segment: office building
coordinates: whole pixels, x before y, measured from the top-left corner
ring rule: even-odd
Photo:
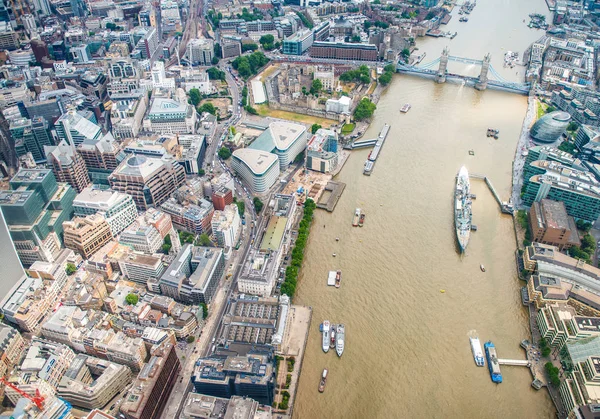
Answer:
[[[77,193],[67,184],[58,184],[51,170],[45,169],[21,169],[10,181],[11,191],[0,191],[0,207],[2,211],[17,253],[23,265],[27,267],[39,260],[50,262],[54,261],[59,252],[63,230],[62,223],[71,219],[73,212],[72,203]]]
[[[565,90],[555,90],[552,94],[551,103],[560,110],[569,113],[572,119],[580,124],[590,125],[597,127],[600,125],[600,121],[598,117],[600,114],[600,94],[592,89],[574,88],[569,91]],[[571,72],[566,72],[570,74]]]
[[[163,89],[171,91],[175,91],[175,78],[166,78],[165,66],[162,61],[155,61],[152,67],[150,75],[151,77],[152,88],[157,89]]]
[[[77,195],[73,203],[74,214],[79,217],[83,217],[94,214],[99,214],[103,216],[109,225],[111,233],[115,237],[135,221],[138,215],[137,209],[131,196],[110,190],[104,190],[91,187],[88,187]]]
[[[230,37],[226,37],[222,36],[221,39],[221,44],[223,59],[225,59],[239,56],[242,54],[241,45],[241,41],[236,39],[231,39]]]
[[[242,396],[249,397],[265,405],[271,405],[274,398],[275,381],[273,365],[265,355],[249,355],[244,356],[221,358],[202,358],[197,361],[192,376],[192,382],[197,393],[218,397],[227,398],[234,396]]]
[[[131,382],[132,375],[129,367],[79,353],[75,358],[63,376],[57,388],[58,396],[75,406],[85,409],[103,408]]]
[[[161,293],[183,303],[196,305],[201,303],[208,304],[212,299],[223,274],[225,263],[222,249],[192,246],[191,244],[185,244],[160,279],[159,284]]]
[[[141,370],[120,407],[120,412],[124,415],[126,419],[159,419],[174,386],[181,366],[173,345],[168,342],[165,342],[152,348],[152,356],[148,363]]]
[[[206,147],[207,147],[204,136],[196,135],[179,135],[179,142],[183,147],[182,156],[178,159],[179,163],[183,166],[187,174],[198,174],[200,169],[202,169],[205,156]]]
[[[167,200],[172,192],[185,182],[185,173],[184,168],[170,159],[164,158],[155,158],[137,155],[127,158],[119,166],[108,178],[111,188],[116,191],[128,194],[133,198],[139,210],[145,210],[152,206],[158,206]]]
[[[171,217],[167,214],[154,208],[149,208],[144,214],[139,216],[137,220],[121,233],[119,238],[119,242],[124,245],[129,246],[136,251],[151,254],[159,252],[168,235],[171,242],[171,250],[177,252],[181,246],[178,236],[173,227]]]
[[[532,240],[540,243],[553,245],[563,249],[567,249],[573,246],[579,246],[580,242],[577,231],[577,228],[573,217],[568,216],[564,203],[545,199],[543,199],[539,202],[534,202],[531,207],[529,216],[529,220],[532,234]]]
[[[600,215],[600,184],[590,172],[579,171],[552,161],[533,161],[528,170],[539,169],[544,174],[535,174],[529,178],[525,177],[524,185],[523,204],[530,205],[545,198],[556,201],[563,201],[566,208],[567,214],[575,218],[594,223]],[[523,173],[526,177],[527,168]]]
[[[40,118],[36,118],[32,120],[25,118],[21,118],[11,121],[10,126],[10,131],[11,135],[16,142],[22,141],[25,147],[26,151],[31,153],[36,162],[46,162],[46,157],[44,147],[54,145],[48,131],[48,125],[46,121]]]
[[[45,146],[45,151],[48,162],[55,176],[58,181],[68,183],[75,190],[79,193],[85,189],[90,183],[88,172],[84,161],[74,147],[63,140],[56,146]]]
[[[273,153],[278,157],[280,167],[280,171],[284,171],[306,147],[307,143],[307,137],[306,126],[285,121],[276,121],[270,123],[267,129],[259,136],[252,143],[248,148]]]
[[[278,157],[272,153],[249,148],[242,148],[234,151],[232,155],[232,168],[237,175],[243,180],[252,194],[257,195],[263,194],[269,191],[272,186],[277,182],[280,172],[280,166]]]
[[[224,186],[220,186],[213,193],[211,199],[213,203],[215,210],[223,211],[229,205],[233,203],[233,194],[232,190]]]
[[[98,140],[102,135],[102,131],[100,127],[93,122],[87,119],[77,112],[72,111],[64,114],[56,121],[56,132],[60,141],[64,141],[73,146],[77,146],[85,140]]]
[[[377,61],[378,55],[377,46],[372,44],[353,43],[333,42],[323,42],[319,41],[312,44],[309,53],[311,57],[320,58],[354,61]]]
[[[0,375],[5,376],[7,372],[11,371],[17,364],[20,361],[26,346],[25,341],[19,332],[12,327],[4,324],[0,324]]]
[[[241,221],[238,209],[234,203],[229,205],[225,206],[223,210],[216,210],[213,215],[212,222],[212,232],[219,246],[224,247],[234,248],[237,244],[240,237],[241,229]]]
[[[212,65],[212,60],[214,56],[214,42],[209,39],[199,38],[201,39],[193,39],[189,41],[186,47],[186,56],[189,62],[193,65],[209,66]]]
[[[338,153],[338,144],[337,133],[334,131],[321,128],[312,136],[312,138],[308,141],[306,166],[308,169],[324,173],[329,173],[337,169],[339,156]]]
[[[331,25],[329,20],[325,20],[313,29],[314,39],[315,42],[322,41],[327,41],[329,38]]]
[[[560,138],[565,131],[571,119],[570,115],[566,112],[560,111],[554,111],[543,116],[531,127],[530,136],[539,143],[553,143],[560,139]]]
[[[12,29],[10,22],[6,22],[0,21],[0,49],[4,50],[8,50],[10,51],[15,50],[19,48],[19,41],[17,33]]]
[[[261,405],[256,401],[250,398],[237,396],[233,396],[229,399],[190,392],[183,404],[184,407],[179,419],[194,419],[215,418],[221,416],[227,419],[273,419],[272,408],[269,406]]]
[[[111,240],[112,236],[109,224],[103,216],[99,214],[95,214],[84,217],[76,217],[71,221],[67,221],[63,223],[64,233],[64,243],[65,247],[70,248],[79,253],[85,259],[89,258],[105,244]]]
[[[213,216],[214,210],[213,204],[203,199],[198,200],[197,204],[187,203],[181,204],[174,198],[170,198],[160,206],[160,209],[169,215],[174,226],[179,230],[183,230],[195,235],[199,235],[205,233],[210,235],[211,229],[211,221]]]
[[[93,184],[107,186],[109,185],[108,176],[116,169],[126,156],[121,147],[114,139],[110,133],[98,140],[85,140],[77,147],[77,151],[83,159],[90,179]]]
[[[153,292],[160,292],[158,286],[151,285],[157,283],[167,267],[160,254],[144,254],[133,251],[130,247],[122,245],[117,247],[108,255],[108,259],[118,265],[119,269],[124,276],[130,280],[139,284],[147,286]]]
[[[290,55],[301,55],[305,53],[313,44],[314,38],[314,33],[310,30],[304,30],[294,34],[290,37],[283,40],[282,50],[283,54]]]
[[[134,39],[140,39],[137,42],[133,52],[132,51],[132,56],[137,56],[141,59],[147,60],[153,58],[159,47],[159,38],[158,33],[156,28],[152,27],[147,28],[139,28],[134,34]]]
[[[160,134],[194,134],[196,131],[197,117],[197,113],[193,106],[187,103],[161,97],[157,97],[152,100],[151,106],[147,117],[144,121],[144,129]]]

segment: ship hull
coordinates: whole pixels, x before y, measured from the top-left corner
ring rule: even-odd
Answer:
[[[471,228],[471,202],[469,177],[467,169],[463,166],[460,170],[456,178],[454,205],[454,217],[455,231],[459,248],[461,253],[465,251],[469,243]]]

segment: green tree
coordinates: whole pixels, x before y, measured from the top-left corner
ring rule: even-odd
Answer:
[[[546,109],[546,113],[548,113],[556,111],[556,108],[552,106],[548,106]]]
[[[321,80],[317,79],[314,79],[312,82],[311,88],[310,89],[310,93],[314,95],[318,94],[322,89],[323,86]]]
[[[77,271],[77,267],[72,263],[67,263],[65,270],[67,275],[72,275]]]
[[[383,70],[385,71],[383,72],[389,72],[394,73],[396,70],[395,66],[393,64],[389,64],[385,66]]]
[[[215,43],[213,48],[214,54],[215,57],[222,58],[222,48],[219,43]]]
[[[322,128],[322,126],[318,124],[317,125],[316,123],[311,126],[311,133],[314,134],[321,128]]]
[[[217,65],[219,62],[219,58],[217,56],[213,56],[213,58],[211,60],[211,64],[213,65]]]
[[[129,305],[135,305],[137,304],[139,300],[139,296],[137,294],[129,293],[125,298],[125,302]]]
[[[253,199],[253,203],[257,214],[262,210],[264,204],[263,203],[258,197],[254,197]]]
[[[359,120],[364,120],[370,118],[373,114],[377,106],[367,98],[363,98],[358,104],[354,112],[355,119]]]
[[[251,51],[255,51],[258,49],[258,45],[254,43],[249,43],[245,44],[242,44],[242,52]]]
[[[200,113],[207,112],[213,115],[216,115],[217,111],[217,109],[211,102],[207,102],[197,108],[198,112]]]
[[[203,246],[205,247],[212,246],[212,242],[210,238],[207,234],[204,233],[200,235],[196,241],[196,245],[199,246]]]
[[[244,78],[248,78],[251,74],[252,76],[252,71],[249,63],[248,60],[245,60],[240,63],[237,69],[238,72],[240,76]]]
[[[162,247],[162,251],[164,254],[168,254],[172,247],[172,244],[171,239],[169,234],[167,234],[164,239],[164,241]]]
[[[274,44],[275,40],[273,35],[269,34],[265,35],[264,35],[259,39],[259,43],[264,46],[266,44]]]
[[[214,80],[220,80],[224,81],[226,78],[225,72],[220,70],[216,67],[212,67],[207,70],[207,73],[209,77],[209,79]]]
[[[569,131],[576,131],[579,127],[580,126],[576,123],[578,122],[570,121],[567,127],[568,132]]]
[[[352,36],[351,41],[353,43],[360,43],[361,39],[361,37],[360,36],[355,34],[355,35]]]
[[[198,175],[200,176],[204,176],[206,172],[205,171],[204,169],[199,169],[198,171]]]
[[[192,335],[191,335],[186,338],[187,343],[191,343],[190,344],[194,342],[195,341],[195,337]]]
[[[363,84],[369,84],[371,80],[371,78],[367,75],[361,75],[360,78],[360,82]]]
[[[384,72],[379,78],[379,82],[384,86],[389,84],[392,80],[392,73],[390,72]]]
[[[198,88],[193,88],[191,90],[190,88],[189,94],[190,100],[193,105],[196,106],[200,103],[201,99],[201,94]]]
[[[221,147],[218,153],[219,158],[226,160],[230,157],[232,153],[230,149],[226,147]]]
[[[408,48],[404,48],[401,52],[401,55],[405,61],[410,57],[411,53],[409,49]]]
[[[245,213],[245,203],[242,199],[241,201],[237,201],[235,202],[238,208],[238,212],[241,218],[242,217],[243,217]]]
[[[200,307],[202,308],[203,315],[203,319],[206,319],[208,316],[208,308],[206,304],[204,303],[200,303]]]
[[[254,108],[253,107],[248,105],[248,106],[245,107],[245,110],[249,113],[253,115],[258,115],[258,111]]]

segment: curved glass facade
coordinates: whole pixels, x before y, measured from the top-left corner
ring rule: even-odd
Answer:
[[[530,131],[530,136],[537,141],[543,143],[552,143],[558,140],[567,128],[571,118],[568,113],[561,111],[554,111],[545,115],[536,122],[532,127]]]

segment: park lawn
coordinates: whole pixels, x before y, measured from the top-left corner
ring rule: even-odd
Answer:
[[[346,135],[350,133],[354,130],[355,126],[355,124],[350,123],[348,124],[344,124],[341,129],[341,133],[344,135]]]
[[[260,76],[260,80],[264,82],[267,78],[275,72],[279,67],[278,65],[274,64],[270,64],[257,76]]]
[[[537,119],[541,118],[546,112],[547,105],[546,105],[539,101],[537,101],[537,106],[536,113]]]
[[[336,123],[337,121],[314,116],[301,114],[282,110],[278,110],[270,109],[267,105],[261,104],[254,107],[258,111],[259,115],[264,117],[268,116],[312,125],[313,124],[319,124],[324,128],[328,128],[332,125]]]

